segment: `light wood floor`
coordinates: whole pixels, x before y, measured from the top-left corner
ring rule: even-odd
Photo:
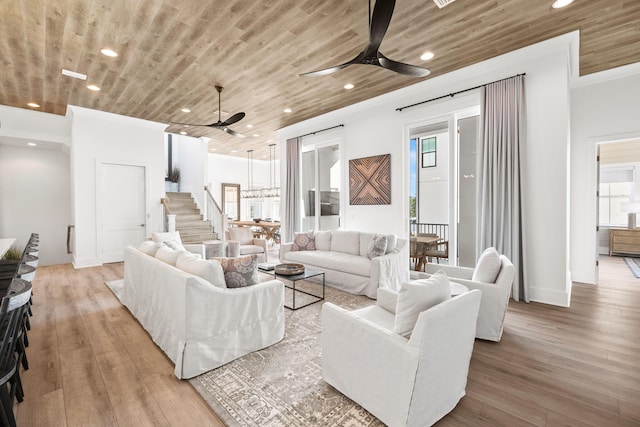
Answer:
[[[602,257],[599,286],[574,284],[571,309],[532,303],[510,303],[503,339],[499,344],[476,340],[470,369],[467,394],[452,413],[439,422],[437,426],[625,426],[640,425],[640,280],[633,277],[621,258]],[[20,426],[132,426],[155,425],[190,426],[223,425],[187,382],[174,378],[172,365],[127,310],[121,306],[103,282],[123,277],[122,263],[75,271],[70,265],[39,267],[34,286],[34,310],[28,355],[31,368],[22,375],[26,395],[24,402],[15,406]]]

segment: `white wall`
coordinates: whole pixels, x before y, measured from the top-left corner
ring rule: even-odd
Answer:
[[[39,257],[39,265],[46,265],[70,262],[71,256],[66,254],[66,229],[70,223],[69,152],[71,125],[68,117],[44,113],[37,111],[0,105],[0,237],[16,237],[16,244],[23,248],[32,232],[38,232],[41,237]],[[29,142],[36,143],[36,147],[27,146]]]
[[[242,190],[247,189],[249,177],[248,170],[248,162],[247,158],[232,156],[213,154],[209,153],[208,158],[208,182],[211,188],[211,192],[218,204],[222,204],[221,183],[240,184]],[[253,175],[252,179],[254,188],[268,188],[270,185],[270,170],[269,161],[253,158]],[[280,198],[264,198],[259,200],[263,200],[263,213],[262,217],[272,217],[272,219],[279,219],[279,212],[274,211],[275,203],[279,202]],[[243,220],[251,219],[249,214],[248,205],[248,201],[253,199],[241,199],[240,215]],[[279,166],[281,161],[275,160],[273,165],[276,171],[276,179],[275,186],[279,185],[280,181],[279,177],[280,171]]]
[[[172,165],[180,169],[180,175],[179,188],[180,192],[188,192],[193,194],[196,201],[203,211],[205,205],[204,185],[208,180],[208,164],[207,159],[208,149],[207,145],[208,138],[195,138],[187,136],[172,134],[172,146],[173,150]]]
[[[528,240],[525,250],[529,267],[525,272],[532,300],[560,305],[568,305],[570,293],[570,280],[568,258],[568,198],[569,90],[569,46],[576,43],[576,32],[441,76],[436,77],[406,88],[290,126],[279,131],[280,157],[284,159],[287,139],[303,134],[344,123],[344,164],[348,166],[348,159],[391,153],[391,205],[373,206],[346,206],[345,229],[391,233],[408,237],[409,152],[408,147],[408,128],[435,122],[449,113],[478,105],[478,93],[472,93],[398,112],[396,108],[520,73],[526,72],[526,88],[528,131],[524,184],[524,209],[527,221],[524,231]],[[347,189],[348,170],[345,166],[343,178]]]
[[[629,73],[623,77],[578,87],[572,89],[571,158],[571,267],[574,281],[589,283],[597,283],[595,262],[597,250],[597,240],[595,231],[596,219],[596,145],[601,142],[622,141],[640,138],[640,68],[636,63],[634,67],[625,67],[605,73],[608,76],[618,72]]]
[[[97,193],[98,177],[96,176],[97,164],[105,162],[142,166],[146,167],[147,195],[147,210],[146,235],[150,236],[152,232],[162,230],[162,211],[160,200],[164,195],[165,158],[164,153],[164,124],[147,121],[69,105],[67,114],[72,116],[71,153],[72,213],[75,224],[75,239],[73,263],[77,267],[86,267],[103,264],[100,258],[102,250],[97,231]]]
[[[26,146],[10,145],[0,145],[0,236],[16,238],[16,244],[20,249],[24,248],[32,232],[40,233],[39,258],[39,265],[47,265],[71,262],[71,256],[66,253],[66,235],[67,227],[70,223],[70,189],[69,154],[59,150],[30,147]]]

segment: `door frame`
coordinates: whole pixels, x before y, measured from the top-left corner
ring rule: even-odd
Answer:
[[[458,190],[458,120],[474,116],[480,115],[480,105],[464,106],[457,106],[452,104],[451,109],[431,114],[425,111],[421,119],[404,123],[403,128],[403,142],[402,146],[403,154],[402,164],[405,169],[405,175],[403,181],[403,199],[405,204],[403,211],[403,227],[405,238],[409,240],[410,234],[409,202],[410,188],[410,152],[409,145],[412,129],[444,122],[448,122],[449,136],[449,173],[448,177],[449,183],[449,254],[457,254],[458,212],[458,202],[457,198]],[[457,266],[457,255],[450,256],[448,265]]]
[[[96,255],[101,264],[105,263],[104,259],[103,242],[103,220],[102,206],[101,202],[104,198],[102,192],[102,186],[104,179],[102,168],[103,165],[115,165],[122,166],[143,167],[145,198],[144,202],[145,210],[145,216],[144,239],[150,236],[149,230],[151,217],[150,210],[151,203],[150,186],[150,165],[145,162],[140,162],[122,161],[107,159],[95,159],[96,183],[95,193],[96,197],[95,201],[96,215]]]

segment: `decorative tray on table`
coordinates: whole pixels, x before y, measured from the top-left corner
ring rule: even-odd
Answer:
[[[304,273],[305,269],[304,265],[296,263],[285,263],[283,264],[279,264],[275,266],[275,273],[281,275],[295,275],[299,274]]]

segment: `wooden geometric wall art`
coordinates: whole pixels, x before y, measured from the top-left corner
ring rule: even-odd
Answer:
[[[390,161],[390,154],[374,156],[351,160],[349,162],[349,175],[350,205],[380,205],[391,204]]]

